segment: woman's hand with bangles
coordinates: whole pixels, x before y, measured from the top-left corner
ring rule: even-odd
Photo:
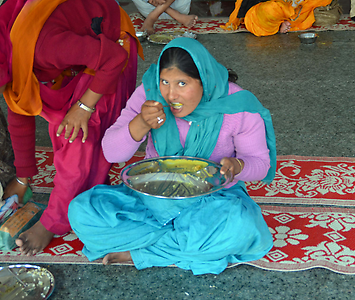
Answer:
[[[64,139],[69,139],[69,143],[71,143],[75,140],[79,133],[81,128],[83,132],[83,136],[82,140],[83,144],[87,138],[88,134],[88,123],[91,116],[91,112],[89,112],[81,108],[75,103],[69,110],[59,126],[57,132],[58,138],[62,133],[65,128]]]
[[[4,191],[3,198],[4,199],[6,199],[16,194],[17,194],[19,201],[19,203],[23,203],[23,198],[29,185],[28,179],[26,178],[19,178],[20,182],[25,183],[23,184],[19,183],[15,177],[8,183]]]
[[[102,94],[96,93],[90,89],[87,89],[86,91],[79,101],[73,104],[62,121],[58,128],[57,133],[57,137],[59,137],[65,128],[65,133],[64,135],[65,139],[69,139],[69,143],[71,143],[75,140],[79,133],[80,129],[83,131],[83,135],[82,142],[84,143],[88,136],[88,123],[92,113],[95,111],[95,106],[102,96]]]
[[[220,171],[221,174],[226,174],[229,170],[231,173],[233,178],[236,174],[237,175],[243,170],[244,166],[244,161],[236,158],[233,158],[225,157],[221,159],[220,163],[222,166],[221,170]]]

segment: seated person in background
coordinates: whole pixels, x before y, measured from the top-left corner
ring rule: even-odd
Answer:
[[[235,8],[229,18],[229,20],[225,25],[221,25],[221,28],[228,30],[236,30],[240,24],[245,24],[246,29],[257,36],[267,36],[276,34],[277,32],[286,33],[290,31],[294,31],[305,30],[311,27],[315,20],[313,11],[316,7],[325,6],[331,3],[332,0],[290,0],[286,1],[280,0],[272,0],[268,1],[258,0],[237,0],[235,4]]]
[[[191,0],[133,0],[133,2],[141,14],[146,18],[142,26],[141,30],[146,31],[149,35],[154,33],[154,23],[159,19],[174,19],[188,28],[190,28],[195,25],[198,18],[196,15],[189,15],[190,9]]]
[[[195,274],[220,273],[231,263],[261,259],[273,246],[273,239],[259,207],[248,194],[243,181],[263,180],[269,182],[274,178],[276,163],[275,137],[270,114],[261,104],[253,94],[230,81],[228,70],[216,61],[202,44],[193,39],[180,37],[170,42],[163,50],[157,64],[153,64],[143,77],[143,84],[136,89],[119,118],[106,132],[102,142],[105,158],[111,162],[123,162],[131,158],[148,135],[146,158],[177,155],[205,158],[222,164],[221,173],[229,171],[235,179],[224,188],[211,194],[182,200],[164,200],[139,193],[122,184],[113,186],[99,185],[77,196],[70,204],[68,214],[72,228],[84,245],[83,252],[90,261],[102,258],[104,264],[132,261],[138,270],[155,266],[168,266],[174,264],[182,269],[191,270]]]

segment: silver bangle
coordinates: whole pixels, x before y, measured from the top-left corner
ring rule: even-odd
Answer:
[[[89,113],[94,113],[96,109],[95,108],[91,108],[84,104],[79,100],[77,102],[78,106],[86,111],[91,112]]]
[[[22,181],[17,177],[16,176],[16,181],[20,184],[24,186],[29,186],[28,182],[27,184]]]
[[[242,172],[243,168],[241,161],[237,158],[235,158],[238,163],[239,163],[240,167],[240,172],[239,173],[234,176],[236,176],[240,174]]]

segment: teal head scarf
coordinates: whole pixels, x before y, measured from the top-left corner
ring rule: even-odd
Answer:
[[[161,56],[166,49],[174,47],[182,48],[190,54],[199,72],[203,88],[203,96],[197,108],[190,114],[182,119],[192,122],[185,141],[185,147],[181,146],[178,130],[175,119],[169,108],[165,108],[166,120],[163,126],[158,129],[152,129],[151,132],[155,148],[160,156],[173,155],[179,155],[199,157],[209,159],[215,147],[223,121],[223,114],[234,114],[240,112],[244,112],[259,113],[264,120],[266,132],[266,137],[270,155],[271,167],[267,175],[264,179],[265,182],[271,182],[274,177],[276,168],[276,153],[275,136],[271,118],[269,111],[263,107],[256,97],[250,92],[245,90],[229,95],[228,72],[226,68],[215,60],[215,59],[200,42],[194,39],[181,37],[175,39],[165,46],[161,53],[157,64],[153,64],[143,76],[143,83],[147,99],[158,101],[164,105],[168,105],[160,93],[160,76],[159,72]]]

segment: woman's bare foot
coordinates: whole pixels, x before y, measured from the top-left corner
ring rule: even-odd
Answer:
[[[149,14],[148,16],[145,20],[141,28],[141,31],[146,31],[148,35],[150,35],[154,33],[155,32],[154,28],[154,24],[156,20],[152,18],[149,17]]]
[[[288,21],[284,21],[280,26],[280,33],[286,33],[290,31],[291,27],[291,23]]]
[[[37,253],[41,251],[49,244],[52,239],[54,235],[53,233],[49,231],[44,227],[40,221],[39,221],[29,229],[21,234],[17,240],[16,238],[16,245],[20,247],[21,254],[29,256],[35,255]]]
[[[132,262],[132,259],[129,251],[124,251],[126,252],[116,252],[107,254],[103,259],[102,263],[105,265],[108,265],[113,263]]]
[[[198,19],[198,16],[194,15],[187,15],[181,14],[178,21],[188,28],[190,28],[194,27]]]

